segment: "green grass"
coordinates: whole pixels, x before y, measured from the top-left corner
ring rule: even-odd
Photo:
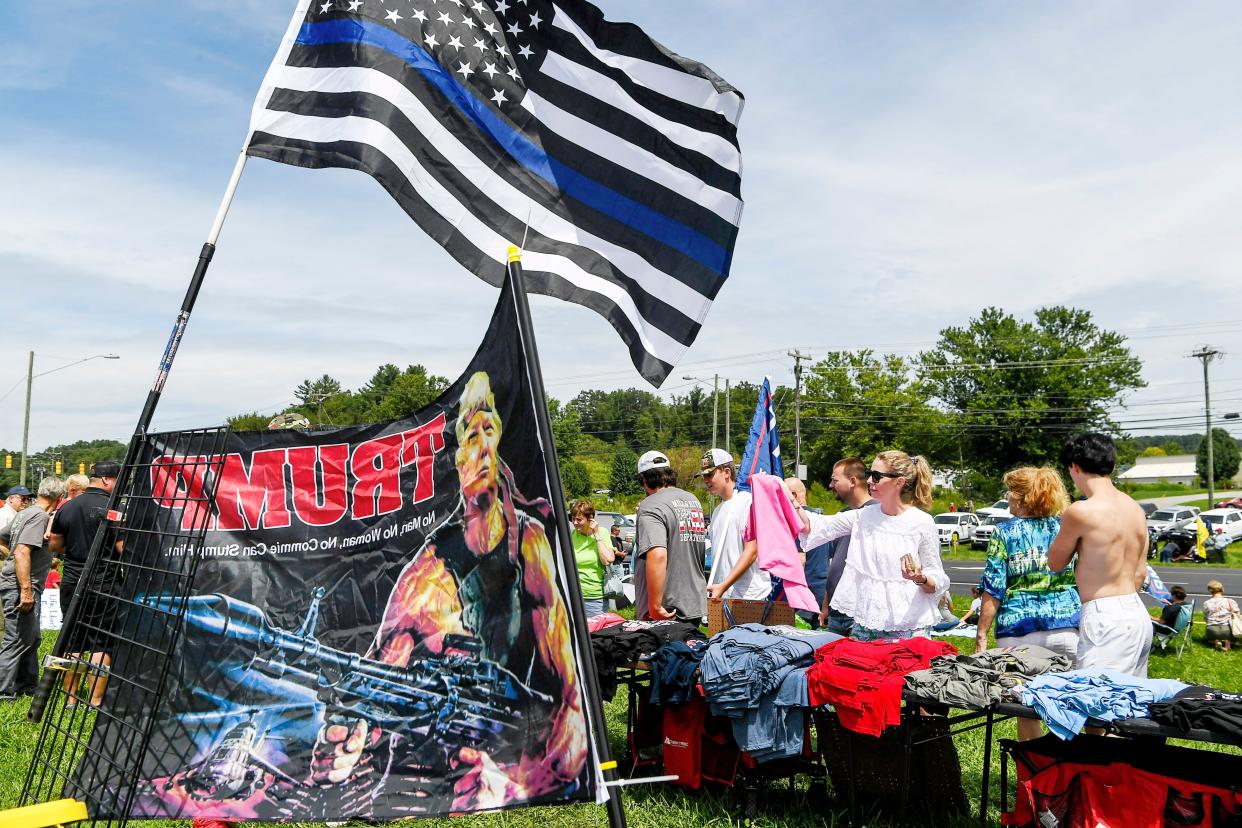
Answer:
[[[1129,494],[1136,500],[1142,501],[1157,498],[1183,495],[1206,494],[1206,488],[1202,487],[1156,482],[1158,483],[1138,484],[1123,483],[1118,486],[1120,490]]]
[[[743,818],[742,806],[733,791],[712,787],[693,793],[673,786],[658,784],[627,787],[623,794],[629,824],[638,828],[691,828],[695,826],[734,826],[814,828],[847,824],[843,813],[834,803],[810,800],[803,781],[791,792],[784,780],[771,784],[760,800],[760,817],[748,823]],[[1242,651],[1219,653],[1202,642],[1202,618],[1197,616],[1191,640],[1181,661],[1174,650],[1152,652],[1149,671],[1152,677],[1170,678],[1235,690],[1242,689]],[[553,808],[541,807],[488,815],[427,820],[421,823],[436,828],[568,828],[572,826],[602,826],[608,824],[603,808],[597,806],[579,805]],[[0,705],[0,809],[16,806],[38,731],[25,721],[28,700]],[[954,737],[962,766],[962,780],[972,811],[977,807],[983,763],[983,733],[982,729]],[[606,705],[607,726],[614,753],[619,754],[623,745],[626,700],[624,691]],[[994,750],[991,786],[994,803],[999,786],[999,758]],[[998,724],[995,738],[1015,738],[1014,725],[1011,721]],[[973,651],[973,639],[947,639],[963,652]],[[963,817],[946,824],[963,828],[978,824],[974,816]],[[189,826],[188,821],[146,823],[153,826]],[[969,599],[959,598],[954,601],[957,612],[965,612]],[[1242,755],[1240,748],[1201,746],[1194,745]],[[990,824],[998,824],[998,809],[991,805]],[[44,633],[44,649],[49,651],[54,635]]]
[[[1225,563],[1198,563],[1186,561],[1159,563],[1161,567],[1168,566],[1175,567],[1198,568],[1202,567],[1209,568],[1224,568],[1235,569],[1242,568],[1242,542],[1235,542],[1225,549]]]
[[[1209,568],[1216,569],[1224,568],[1233,569],[1242,569],[1242,541],[1231,544],[1225,551],[1225,563],[1170,562],[1166,563],[1152,562],[1161,567]],[[967,543],[960,543],[955,548],[947,545],[940,546],[942,560],[960,560],[983,561],[986,557],[986,550],[973,548]]]
[[[1178,504],[1179,506],[1190,507],[1196,507],[1202,510],[1208,510],[1208,502],[1206,497],[1202,499],[1182,504]],[[1234,498],[1222,498],[1218,493],[1214,498],[1213,509],[1223,500],[1231,500]]]

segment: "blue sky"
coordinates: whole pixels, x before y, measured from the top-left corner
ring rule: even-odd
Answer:
[[[1130,337],[1151,385],[1120,418],[1189,417],[1202,409],[1200,365],[1185,355],[1204,342],[1232,353],[1214,368],[1213,394],[1220,410],[1242,409],[1242,235],[1242,114],[1235,85],[1242,74],[1242,20],[1232,3],[886,3],[603,0],[608,17],[636,22],[672,49],[705,62],[747,95],[741,126],[746,207],[733,268],[697,343],[661,393],[686,393],[685,374],[791,382],[791,347],[814,353],[868,347],[907,353],[934,343],[938,331],[994,304],[1021,315],[1047,304],[1079,305]],[[0,446],[20,445],[26,351],[36,350],[36,374],[97,353],[118,353],[121,361],[92,361],[35,380],[30,446],[129,435],[245,133],[253,98],[295,4],[268,0],[105,3],[71,1],[0,6],[9,44],[0,57],[0,271],[6,275],[7,356],[1,373]],[[355,388],[382,362],[421,363],[448,377],[460,372],[486,326],[496,291],[460,269],[365,175],[337,170],[316,172],[250,161],[157,416],[157,428],[207,425],[244,410],[274,411],[291,401],[298,381],[326,371]],[[586,309],[535,296],[534,311],[549,392],[566,399],[584,387],[644,387],[612,329]]]

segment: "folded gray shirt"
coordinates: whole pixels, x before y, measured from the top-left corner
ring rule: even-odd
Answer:
[[[1014,647],[990,649],[974,655],[942,656],[933,658],[931,668],[911,673],[905,677],[905,689],[921,698],[957,707],[985,708],[1009,697],[1009,689],[1025,684],[1038,675],[1051,672],[1065,672],[1074,665],[1068,657],[1034,645],[1022,645]]]

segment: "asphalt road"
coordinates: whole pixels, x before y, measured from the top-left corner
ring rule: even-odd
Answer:
[[[1137,501],[1154,503],[1158,508],[1202,500],[1206,500],[1206,493],[1170,496],[1167,497],[1151,498],[1136,497]],[[1214,493],[1214,502],[1242,496],[1242,491],[1225,491]]]
[[[1242,595],[1242,570],[1211,567],[1172,567],[1156,566],[1155,568],[1167,587],[1181,584],[1187,591],[1188,595],[1197,597],[1201,603],[1208,597],[1206,583],[1213,579],[1221,581],[1227,596],[1236,598]],[[978,583],[983,571],[983,561],[947,560],[943,562],[951,582],[951,593],[955,595],[970,595],[972,587]],[[1147,595],[1144,599],[1154,606],[1155,602]]]
[[[1210,580],[1220,580],[1226,595],[1235,598],[1242,597],[1242,570],[1236,569],[1156,566],[1155,568],[1167,587],[1182,585],[1189,595],[1198,598],[1200,602],[1208,597],[1206,583]],[[979,582],[983,569],[983,561],[970,561],[955,560],[944,562],[951,581],[951,593],[955,595],[970,595],[972,587]],[[1159,507],[1168,506],[1205,499],[1206,495],[1201,493],[1149,499]],[[1217,500],[1242,496],[1242,491],[1226,491],[1214,493]],[[1145,601],[1154,606],[1156,602],[1148,596],[1144,596]]]

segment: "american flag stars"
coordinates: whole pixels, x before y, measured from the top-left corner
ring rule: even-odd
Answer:
[[[318,19],[335,17],[345,13],[364,18],[380,19],[399,33],[424,47],[444,67],[483,98],[500,107],[520,101],[526,92],[514,55],[528,61],[536,57],[537,53],[525,36],[545,22],[545,18],[530,8],[529,0],[498,0],[493,4],[479,0],[314,0]]]
[[[741,214],[741,166],[735,126],[744,101],[739,92],[705,66],[669,52],[632,25],[608,22],[590,0],[299,0],[294,34],[267,74],[254,111],[248,155],[304,166],[350,167],[372,174],[402,208],[463,266],[494,285],[505,271],[507,246],[529,236],[531,290],[585,305],[603,315],[620,334],[638,371],[658,386],[695,339],[720,283],[727,278]]]

